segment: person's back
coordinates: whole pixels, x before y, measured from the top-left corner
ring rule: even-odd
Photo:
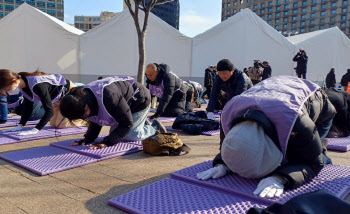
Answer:
[[[344,91],[347,91],[349,82],[350,82],[350,69],[348,69],[346,74],[343,75],[341,79],[341,86],[343,86]]]
[[[326,78],[326,87],[329,88],[334,88],[336,84],[335,70],[333,67],[327,75]]]

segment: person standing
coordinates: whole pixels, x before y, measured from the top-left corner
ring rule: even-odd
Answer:
[[[264,69],[259,65],[260,61],[255,60],[254,62],[254,66],[249,69],[248,71],[248,75],[251,80],[253,84],[254,85],[260,83],[262,81],[263,71]]]
[[[262,79],[263,80],[270,78],[272,74],[272,69],[268,62],[266,61],[265,61],[261,64],[259,60],[259,65],[263,68],[263,72]]]
[[[335,69],[333,68],[331,68],[330,72],[327,74],[326,79],[326,87],[329,88],[334,88],[336,84]]]
[[[306,79],[307,68],[308,56],[306,54],[305,50],[300,50],[295,56],[293,59],[294,62],[297,62],[296,72],[299,78],[303,77],[303,79]]]
[[[214,75],[213,68],[214,68],[211,64],[205,71],[204,86],[206,89],[204,93],[202,95],[203,100],[206,94],[209,100],[211,92],[213,85],[214,79]]]
[[[347,91],[348,87],[348,83],[350,82],[350,69],[347,69],[347,73],[342,76],[341,81],[341,86],[343,87],[344,91]]]

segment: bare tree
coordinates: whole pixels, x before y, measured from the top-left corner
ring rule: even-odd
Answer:
[[[175,0],[149,0],[147,5],[145,0],[124,0],[124,1],[128,8],[130,13],[133,18],[135,25],[138,37],[139,57],[138,73],[137,77],[137,81],[143,84],[144,83],[144,79],[145,73],[144,75],[145,59],[146,58],[145,51],[145,38],[147,30],[148,24],[148,20],[150,11],[152,10],[154,6],[163,4],[168,3],[173,1]],[[144,19],[142,29],[139,22],[139,12],[140,10],[144,12]],[[133,7],[134,4],[134,9]]]

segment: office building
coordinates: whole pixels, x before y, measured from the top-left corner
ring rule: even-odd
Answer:
[[[64,0],[0,0],[0,19],[2,18],[18,7],[25,2],[30,5],[42,11],[63,21],[64,19]]]
[[[85,31],[85,32],[97,26],[111,18],[118,13],[104,11],[102,12],[101,12],[100,16],[75,16],[74,19],[74,26],[79,29]]]
[[[349,37],[350,35],[350,20],[348,0],[222,0],[222,21],[223,21],[237,13],[244,8],[249,8],[256,14],[277,30],[287,36],[310,32],[337,26]]]

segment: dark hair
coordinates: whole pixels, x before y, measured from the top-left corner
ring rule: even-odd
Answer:
[[[103,78],[105,77],[101,76],[97,78],[99,79],[97,80],[100,80],[105,79]]]
[[[263,64],[268,64],[268,62],[267,61],[263,61]]]
[[[0,89],[2,89],[11,85],[12,85],[13,81],[19,79],[19,75],[16,73],[10,70],[6,69],[0,69]]]
[[[61,114],[69,120],[71,121],[79,119],[84,119],[86,101],[84,100],[86,93],[83,91],[84,87],[76,87],[71,89],[70,89],[69,93],[64,96],[60,102],[60,110]]]
[[[46,73],[42,72],[38,69],[34,72],[29,73],[31,72],[22,72],[18,73],[18,75],[23,76],[42,76],[47,75]]]
[[[334,71],[336,69],[332,68],[331,69],[330,71]]]
[[[350,69],[347,69],[347,72],[350,72]]]
[[[219,61],[217,65],[217,70],[219,71],[223,71],[227,70],[229,71],[233,71],[234,66],[231,62],[231,61],[227,59],[223,59]]]

